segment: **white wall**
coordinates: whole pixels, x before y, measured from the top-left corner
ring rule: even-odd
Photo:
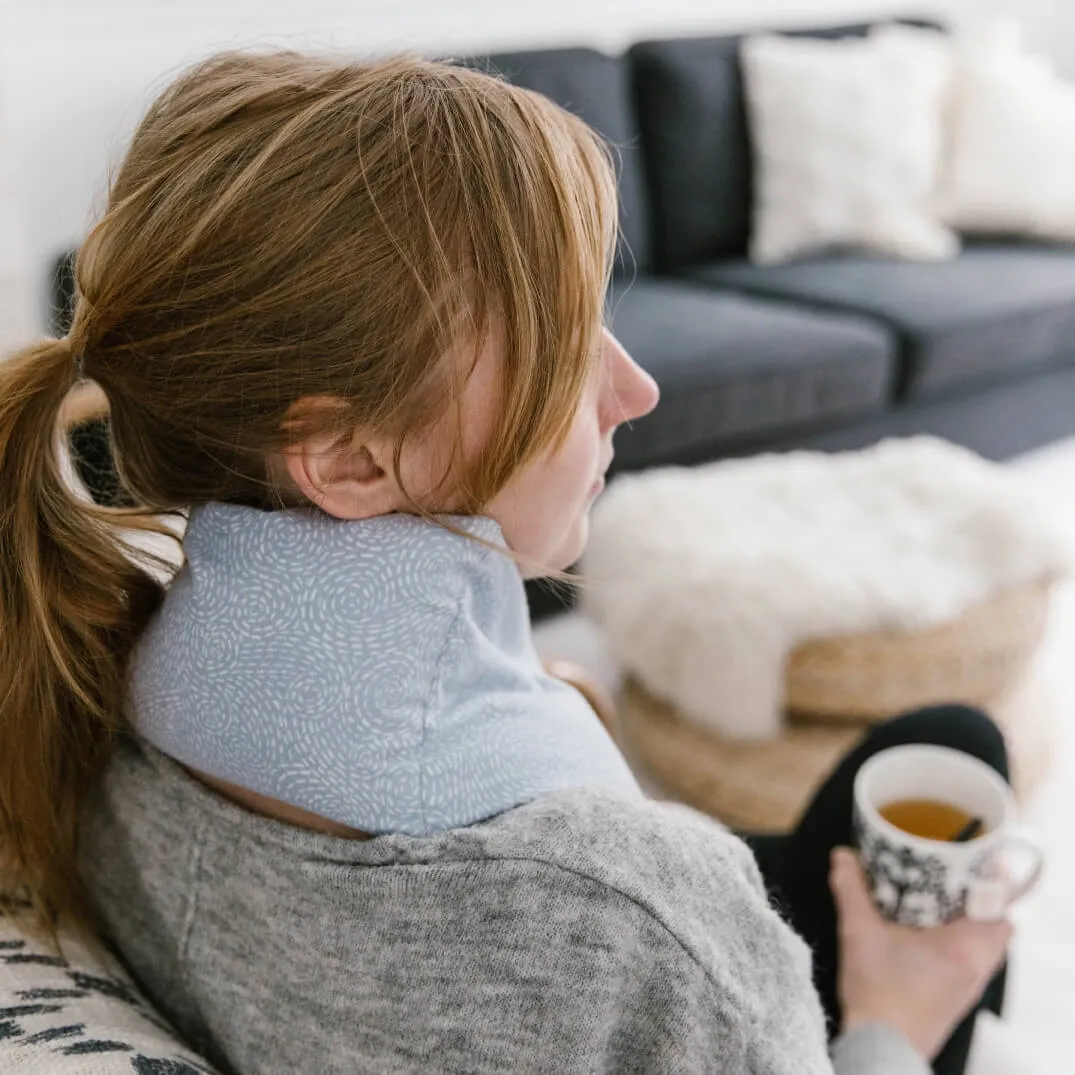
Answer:
[[[38,310],[43,309],[44,278],[53,256],[79,240],[102,201],[109,162],[118,158],[131,128],[150,96],[182,65],[214,49],[256,42],[335,47],[362,52],[407,48],[440,53],[585,42],[614,52],[640,37],[844,21],[909,10],[939,11],[958,15],[969,7],[1018,8],[1040,29],[1050,25],[1051,9],[1071,0],[747,0],[528,0],[524,3],[489,0],[45,0],[0,0],[0,107],[7,112],[7,131],[0,127],[0,151],[12,165],[16,235],[8,242],[17,255]]]

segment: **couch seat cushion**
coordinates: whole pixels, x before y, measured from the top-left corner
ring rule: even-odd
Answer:
[[[640,278],[632,283],[614,284],[610,298],[611,328],[633,357],[658,380],[663,400],[652,414],[620,430],[616,443],[618,468],[710,457],[722,447],[788,427],[805,426],[836,417],[880,410],[887,403],[894,366],[894,342],[885,328],[860,317],[810,310],[785,303],[717,291],[666,279]]]
[[[740,260],[714,263],[688,271],[689,279],[760,296],[777,298],[832,311],[868,315],[892,327],[901,342],[901,395],[921,398],[978,378],[1002,376],[1041,366],[1075,360],[1075,250],[1015,244],[970,244],[959,258],[937,263],[910,263],[858,255],[812,258],[776,267],[755,266]]]

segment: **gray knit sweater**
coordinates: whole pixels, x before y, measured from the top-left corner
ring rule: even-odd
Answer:
[[[236,1075],[450,1072],[755,1073],[759,1075],[927,1075],[928,1069],[902,1036],[883,1026],[863,1027],[837,1041],[829,1054],[806,947],[767,903],[758,869],[745,844],[686,806],[622,798],[611,792],[577,790],[552,794],[473,826],[424,837],[389,835],[361,843],[323,836],[252,815],[215,796],[148,744],[123,743],[84,817],[83,871],[118,948],[150,996],[194,1048]]]

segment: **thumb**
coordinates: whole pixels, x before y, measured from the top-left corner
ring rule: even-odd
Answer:
[[[847,848],[835,848],[832,853],[830,879],[830,884],[835,900],[840,928],[845,931],[857,929],[861,925],[872,923],[878,916],[868,889],[864,873],[854,852]]]

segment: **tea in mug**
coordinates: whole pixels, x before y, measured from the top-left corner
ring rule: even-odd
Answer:
[[[892,802],[877,810],[888,823],[914,836],[944,842],[953,840],[974,819],[972,814],[958,807],[937,800],[919,799],[905,799]],[[973,839],[979,838],[986,833],[983,828]]]

